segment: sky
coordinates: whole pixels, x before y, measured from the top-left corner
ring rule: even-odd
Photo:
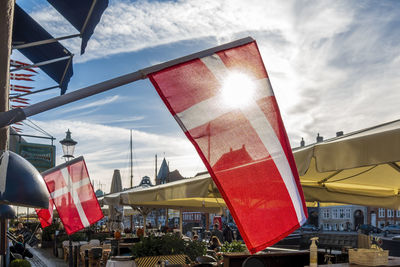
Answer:
[[[74,54],[74,73],[66,93],[156,64],[249,36],[256,39],[273,88],[292,147],[298,147],[302,137],[307,144],[314,143],[318,133],[325,138],[332,138],[339,130],[347,133],[400,118],[400,112],[397,106],[400,95],[400,1],[357,0],[331,1],[232,0],[220,1],[211,0],[149,1],[110,0],[109,5],[88,44],[85,54],[80,56],[80,38],[60,42]],[[63,162],[60,142],[68,128],[72,133],[72,138],[78,142],[74,156],[84,155],[91,179],[95,181],[95,188],[109,192],[113,169],[120,169],[124,187],[129,187],[129,152],[130,130],[132,130],[134,184],[138,184],[144,175],[154,178],[156,153],[159,167],[164,156],[172,170],[178,169],[183,176],[190,177],[206,169],[196,152],[168,111],[148,80],[142,80],[30,117],[26,124],[34,123],[56,138],[57,165]],[[75,29],[44,0],[17,0],[18,4],[55,37],[76,33]],[[28,84],[39,89],[55,84],[42,71]],[[36,103],[60,95],[57,89],[30,96],[30,103]],[[27,126],[23,126],[24,134],[44,135]],[[11,58],[26,60],[18,51],[13,51]],[[29,142],[50,143],[41,139],[27,138]]]

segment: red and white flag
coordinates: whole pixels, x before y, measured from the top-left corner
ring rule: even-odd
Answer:
[[[10,84],[10,90],[21,92],[25,92],[27,93],[32,92],[29,90],[34,88],[32,87],[31,87],[16,85]]]
[[[35,76],[32,74],[22,74],[10,73],[10,79],[15,80],[16,80],[33,81],[35,81],[29,77]]]
[[[103,218],[103,214],[94,192],[83,157],[80,157],[53,168],[42,173],[42,175],[61,220],[68,235],[72,234],[94,223]]]
[[[179,64],[148,75],[162,99],[189,139],[194,145],[225,200],[250,252],[255,253],[275,243],[289,234],[303,224],[307,218],[307,211],[293,155],[270,82],[255,41],[246,44],[217,52],[211,55]]]
[[[12,60],[11,58],[10,62],[10,66],[18,68],[21,67],[29,66],[32,64],[22,62],[20,61]],[[24,68],[23,70],[29,71],[32,72],[37,73],[37,71],[31,68]]]
[[[53,213],[54,205],[50,195],[49,197],[49,205],[48,209],[35,209],[36,212],[42,227],[43,228],[44,228],[51,225],[52,223],[53,217]]]

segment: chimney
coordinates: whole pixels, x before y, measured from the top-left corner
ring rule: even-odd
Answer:
[[[302,139],[300,143],[300,146],[303,147],[305,146],[305,142],[302,136]]]
[[[344,132],[343,134],[343,131],[338,131],[340,132],[336,132],[336,137],[343,136]]]
[[[319,134],[318,132],[316,139],[317,143],[320,142],[324,141],[323,140],[323,137],[319,135]]]

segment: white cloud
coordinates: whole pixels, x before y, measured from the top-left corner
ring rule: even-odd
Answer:
[[[120,96],[116,95],[114,96],[108,97],[104,99],[101,99],[97,101],[93,101],[89,103],[82,105],[76,105],[69,108],[68,111],[69,112],[85,109],[102,106],[102,105],[106,105],[114,102],[118,100]]]
[[[109,187],[114,169],[120,169],[122,174],[123,182],[123,187],[129,187],[129,176],[130,130],[81,121],[73,120],[55,120],[51,121],[32,121],[36,124],[43,128],[58,140],[63,140],[67,128],[71,131],[73,139],[78,142],[75,149],[75,156],[84,155],[91,178],[106,184],[105,189],[109,191]],[[160,166],[162,158],[165,154],[166,159],[171,163],[170,167],[172,170],[177,169],[186,177],[193,176],[198,172],[205,170],[202,163],[195,150],[183,134],[172,137],[160,134],[152,134],[137,130],[133,130],[132,134],[134,158],[134,184],[137,185],[142,177],[146,175],[154,179],[155,166],[154,159],[155,153],[158,153],[158,167]],[[57,155],[60,155],[56,160],[58,165],[64,161],[61,157],[62,153],[60,144],[56,141]]]
[[[250,35],[256,38],[273,86],[292,145],[297,146],[303,135],[307,143],[314,142],[318,132],[325,137],[331,137],[338,131],[352,131],[399,118],[397,103],[400,96],[399,83],[400,56],[398,12],[400,8],[398,2],[366,1],[242,1],[238,0],[212,1],[144,1],[111,1],[88,46],[86,54],[75,58],[76,63],[139,50],[189,40],[207,40],[211,46]],[[121,151],[126,151],[121,140],[110,142],[113,138],[129,135],[125,129],[98,125],[100,118],[91,117],[90,123],[75,123],[80,135],[85,135],[111,146],[119,147]],[[166,151],[183,163],[190,150],[184,146],[179,156],[170,144],[180,145],[179,139],[170,139],[160,135],[150,135],[139,131],[136,138],[143,137],[137,153],[147,153],[144,158],[145,166],[150,166],[151,154],[165,145]],[[56,37],[74,32],[53,10],[44,9],[32,14],[42,25],[51,30]],[[100,169],[101,161],[94,146],[85,147]],[[65,41],[67,47],[78,54],[81,40]],[[108,160],[120,161],[120,156],[113,157],[114,148],[101,151]],[[60,125],[63,130],[67,127]]]

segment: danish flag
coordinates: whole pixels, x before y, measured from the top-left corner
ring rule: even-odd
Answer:
[[[35,81],[29,77],[35,76],[32,74],[22,74],[10,73],[10,79],[15,80],[16,80],[33,81]]]
[[[42,173],[43,178],[49,191],[51,199],[55,206],[66,231],[68,235],[70,235],[94,223],[103,218],[103,214],[94,192],[83,157],[80,157],[53,168]],[[51,222],[50,210],[45,209],[37,211],[38,216],[45,222]]]
[[[303,194],[291,149],[270,82],[255,41],[246,44],[223,50],[210,55],[178,64],[148,75],[163,101],[199,154],[222,195],[250,252],[254,253],[279,241],[303,224],[307,218],[307,212]]]

